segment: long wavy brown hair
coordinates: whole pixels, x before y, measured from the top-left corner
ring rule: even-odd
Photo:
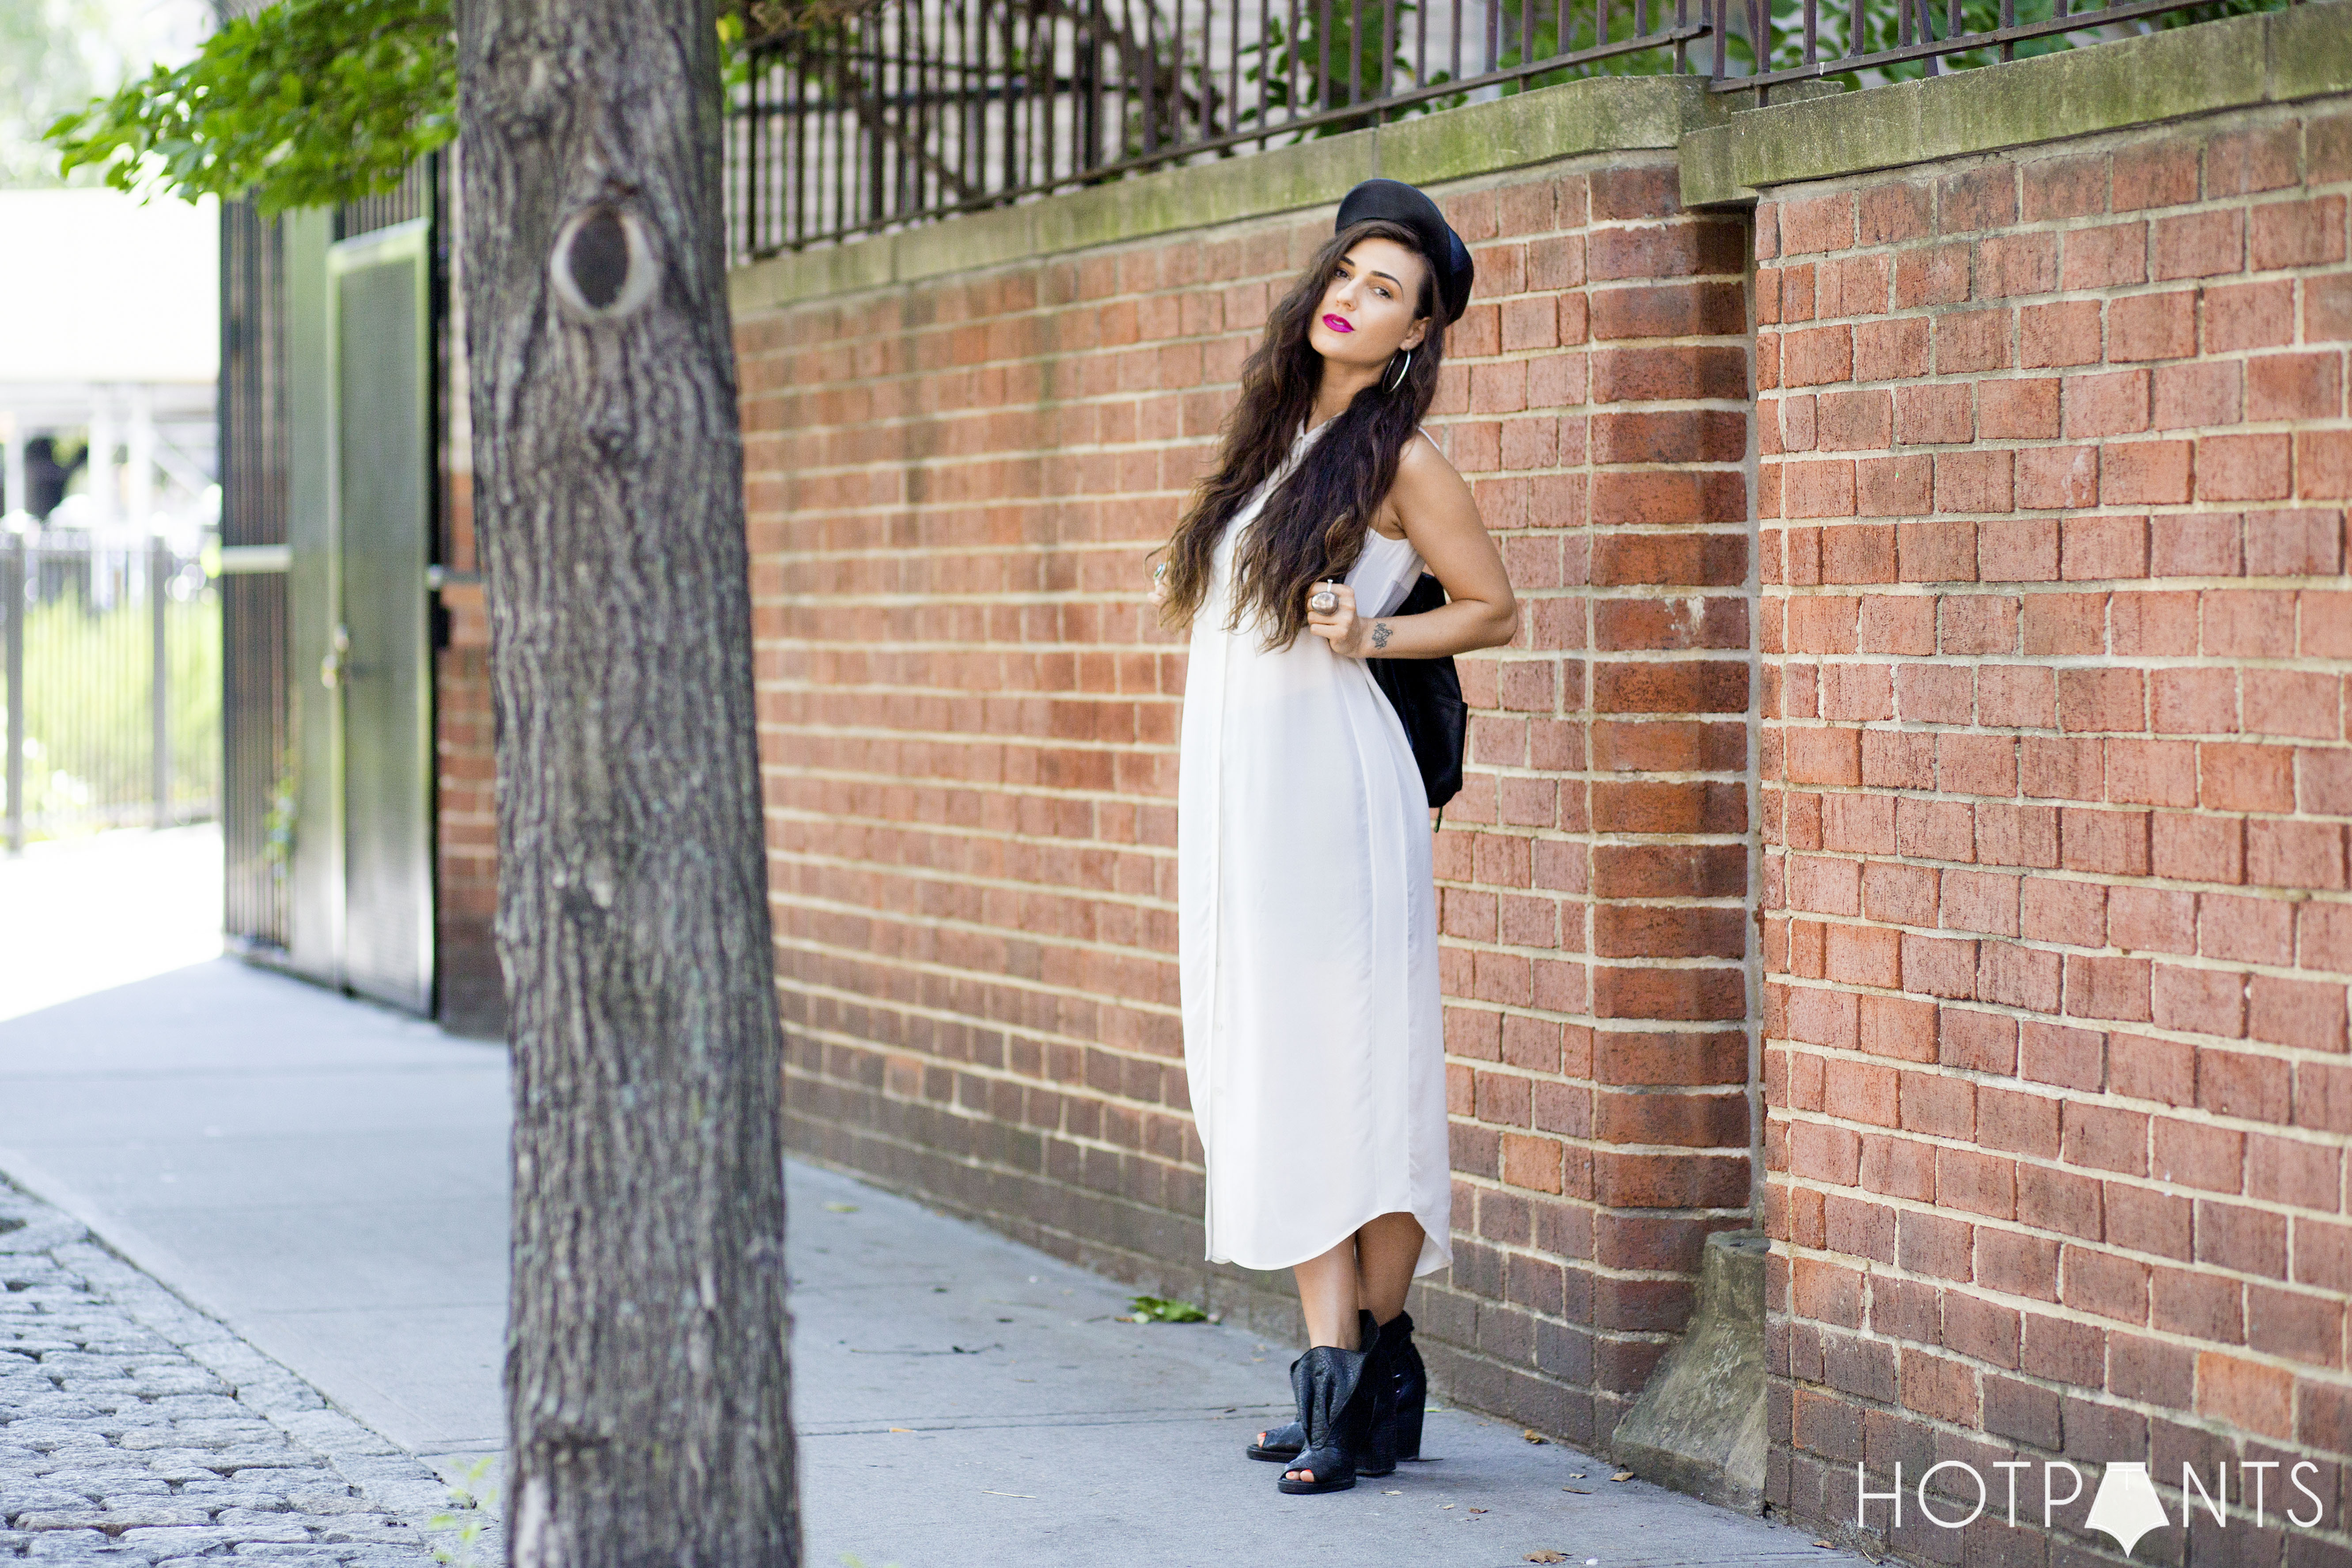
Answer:
[[[1398,385],[1394,362],[1319,434],[1312,455],[1277,485],[1235,546],[1229,631],[1255,616],[1268,650],[1288,647],[1305,628],[1309,585],[1349,568],[1395,479],[1402,453],[1434,398],[1443,355],[1444,321],[1433,318]],[[1287,459],[1299,428],[1310,416],[1324,362],[1308,342],[1309,326],[1339,265],[1352,246],[1370,237],[1393,240],[1422,256],[1425,266],[1415,316],[1436,318],[1435,269],[1410,229],[1391,222],[1371,220],[1349,226],[1325,244],[1270,314],[1264,340],[1244,365],[1240,396],[1227,419],[1217,469],[1202,484],[1170,542],[1162,624],[1179,628],[1191,625],[1206,594],[1213,554],[1228,522]]]

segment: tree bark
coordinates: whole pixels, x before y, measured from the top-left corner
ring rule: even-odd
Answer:
[[[500,869],[497,942],[510,998],[514,1070],[512,1292],[509,1331],[507,1525],[514,1563],[729,1568],[797,1563],[801,1549],[789,1404],[779,1098],[781,1068],[757,752],[740,446],[722,247],[718,61],[709,0],[463,0],[459,12],[462,246],[478,519],[491,618]]]

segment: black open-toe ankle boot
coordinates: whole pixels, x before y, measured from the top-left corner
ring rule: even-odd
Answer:
[[[1306,1444],[1286,1469],[1310,1471],[1314,1479],[1293,1479],[1286,1473],[1277,1480],[1278,1490],[1289,1495],[1317,1494],[1354,1488],[1357,1477],[1356,1457],[1366,1446],[1370,1390],[1364,1386],[1365,1352],[1316,1345],[1293,1363],[1291,1375],[1305,1429]]]
[[[1250,1458],[1271,1462],[1286,1462],[1295,1458],[1304,1446],[1304,1428],[1300,1422],[1295,1420],[1282,1426],[1267,1429],[1259,1439],[1247,1446],[1246,1452]],[[1294,1370],[1298,1363],[1293,1362]]]
[[[1391,1472],[1395,1461],[1418,1459],[1427,1391],[1426,1371],[1412,1341],[1413,1322],[1403,1311],[1385,1325],[1376,1324],[1369,1311],[1360,1311],[1359,1329],[1360,1346],[1369,1353],[1365,1378],[1372,1384],[1377,1400],[1368,1450],[1377,1469],[1359,1465],[1359,1475],[1380,1476]],[[1297,1420],[1268,1430],[1245,1448],[1249,1458],[1287,1464],[1304,1446],[1304,1428]]]
[[[1302,1416],[1280,1426],[1269,1428],[1245,1448],[1247,1456],[1255,1460],[1286,1463],[1297,1455],[1305,1446],[1305,1430]],[[1376,1327],[1370,1312],[1359,1310],[1359,1349],[1369,1352],[1374,1348]],[[1295,1383],[1298,1363],[1295,1358],[1291,1369]]]
[[[1361,1445],[1353,1454],[1358,1476],[1377,1478],[1390,1475],[1396,1468],[1399,1452],[1399,1404],[1394,1373],[1395,1347],[1402,1332],[1393,1321],[1390,1326],[1376,1325],[1370,1312],[1360,1313],[1360,1344],[1368,1354],[1359,1401],[1364,1405]]]
[[[1423,1420],[1427,1400],[1427,1379],[1423,1363],[1412,1341],[1413,1324],[1409,1313],[1402,1312],[1380,1329],[1381,1351],[1395,1396],[1396,1458],[1404,1461],[1420,1458]]]

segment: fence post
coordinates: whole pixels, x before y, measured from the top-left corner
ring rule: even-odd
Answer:
[[[25,802],[24,764],[26,714],[24,657],[24,626],[26,617],[27,544],[26,533],[13,528],[6,530],[8,544],[5,565],[0,567],[0,595],[5,595],[6,830],[8,851],[13,855],[21,853],[25,840]]]
[[[167,574],[173,557],[163,538],[151,539],[147,576],[152,616],[152,667],[153,825],[158,830],[172,825],[170,728],[167,642]]]

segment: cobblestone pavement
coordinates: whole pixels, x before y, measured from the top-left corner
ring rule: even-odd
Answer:
[[[451,1490],[419,1462],[331,1407],[308,1385],[96,1243],[80,1224],[0,1181],[0,1563],[208,1565],[241,1562],[363,1568],[428,1568],[438,1561],[502,1561],[495,1535],[465,1542],[451,1525]]]

